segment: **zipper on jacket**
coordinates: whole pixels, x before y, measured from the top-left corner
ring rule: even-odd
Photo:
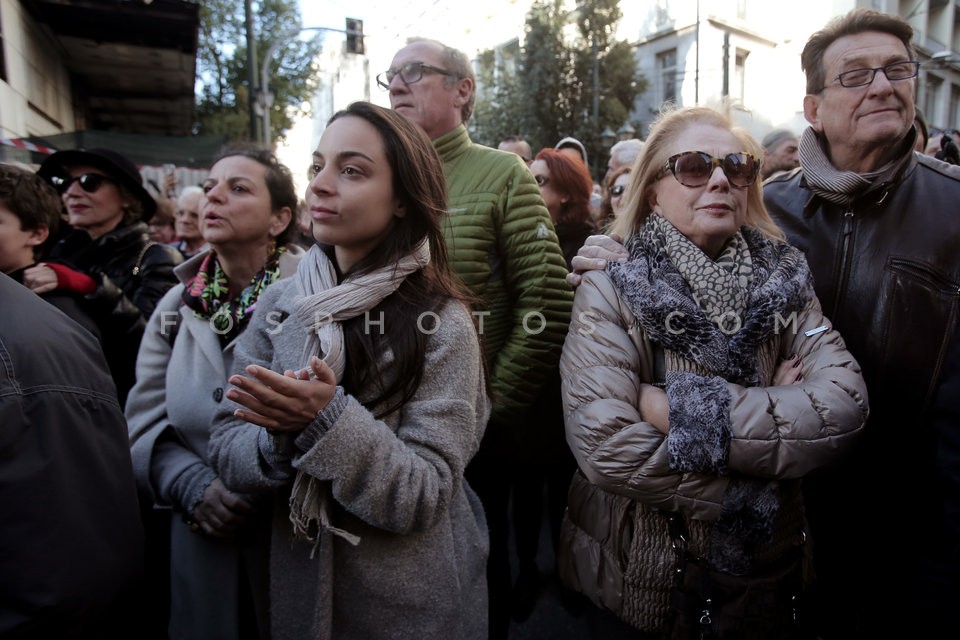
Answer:
[[[929,284],[938,291],[941,295],[948,296],[960,297],[960,283],[951,281],[940,274],[931,270],[924,265],[915,261],[899,258],[895,258],[890,261],[891,268],[908,274],[916,279]]]
[[[850,259],[851,245],[851,235],[853,231],[854,221],[854,212],[851,207],[845,211],[843,215],[843,222],[841,232],[841,242],[839,271],[837,280],[838,284],[834,302],[834,314],[840,308],[841,300],[846,292]]]

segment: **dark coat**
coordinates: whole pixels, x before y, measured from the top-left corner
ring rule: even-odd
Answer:
[[[871,401],[871,414],[863,439],[850,460],[828,473],[808,479],[805,490],[821,576],[826,583],[825,602],[837,602],[835,627],[842,637],[876,637],[882,629],[885,635],[930,637],[916,625],[951,621],[960,589],[960,421],[960,349],[957,345],[960,308],[960,168],[912,152],[848,209],[815,196],[799,170],[764,184],[765,204],[792,244],[805,252],[825,314],[830,318],[861,365]],[[868,627],[845,626],[858,614]]]
[[[93,336],[24,287],[0,273],[0,363],[0,523],[0,638],[96,638],[121,618],[113,608],[136,581],[141,569],[143,540],[125,422],[100,348]]]
[[[79,295],[61,290],[56,290],[40,294],[41,298],[59,309],[69,317],[86,329],[99,340],[101,339],[100,330],[89,314],[83,309]],[[24,271],[29,267],[6,274],[18,283],[23,284]]]
[[[135,380],[135,359],[147,320],[166,291],[178,282],[172,269],[183,261],[182,255],[173,247],[150,242],[146,224],[140,222],[119,227],[92,241],[85,231],[75,230],[54,245],[45,261],[61,263],[90,275],[97,284],[96,290],[82,299],[83,309],[94,319],[103,337],[103,349],[116,384],[121,406],[125,403],[126,397]]]

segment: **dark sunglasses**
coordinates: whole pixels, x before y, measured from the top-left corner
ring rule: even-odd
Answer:
[[[88,193],[94,193],[106,182],[114,183],[114,180],[104,175],[92,173],[84,173],[79,176],[71,177],[65,177],[55,176],[51,177],[51,182],[57,192],[61,194],[65,193],[75,181],[78,182],[83,190]]]
[[[722,158],[716,158],[704,152],[698,151],[688,151],[673,156],[669,158],[660,173],[660,178],[667,172],[672,173],[676,180],[681,184],[687,187],[699,187],[707,184],[715,168],[719,166],[732,186],[739,188],[744,188],[754,183],[759,173],[761,161],[752,155],[743,152],[728,154]]]
[[[609,188],[609,192],[612,197],[618,197],[622,196],[625,190],[626,186],[624,185],[615,185]]]

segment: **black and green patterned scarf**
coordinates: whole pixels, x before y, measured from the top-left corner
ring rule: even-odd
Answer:
[[[279,258],[286,248],[280,247],[270,255],[262,269],[254,276],[238,297],[230,300],[229,281],[219,262],[216,252],[211,250],[203,260],[196,275],[187,281],[181,298],[183,303],[199,318],[208,320],[223,345],[227,344],[242,331],[252,314],[262,291],[279,278]]]

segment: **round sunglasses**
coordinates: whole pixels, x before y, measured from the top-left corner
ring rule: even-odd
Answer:
[[[717,158],[700,151],[688,151],[670,157],[660,173],[660,177],[667,173],[671,173],[680,184],[691,188],[703,186],[708,183],[715,168],[719,166],[732,186],[739,188],[744,188],[756,181],[762,163],[758,158],[743,152],[726,154],[723,158]]]
[[[74,182],[78,182],[83,190],[88,193],[95,193],[105,182],[116,183],[113,179],[104,175],[92,173],[85,173],[78,176],[70,177],[65,177],[55,176],[51,177],[51,182],[57,192],[62,195],[67,191]]]

